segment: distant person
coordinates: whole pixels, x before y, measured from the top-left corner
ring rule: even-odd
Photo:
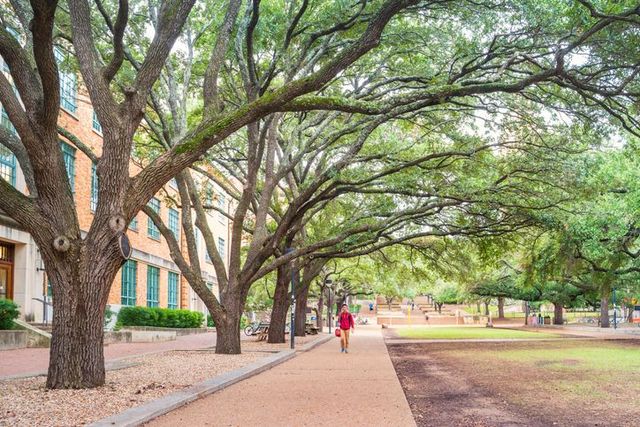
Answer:
[[[373,311],[374,307],[374,304],[373,303],[369,303],[369,311]]]
[[[343,304],[339,316],[338,323],[341,331],[340,335],[341,341],[341,352],[348,353],[350,331],[353,331],[355,327],[354,319],[352,315],[348,310],[347,304]]]

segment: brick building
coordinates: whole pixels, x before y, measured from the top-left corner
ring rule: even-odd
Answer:
[[[110,292],[108,304],[117,311],[122,305],[190,309],[207,313],[204,305],[181,275],[177,266],[171,259],[168,246],[155,225],[144,213],[140,212],[132,222],[127,233],[133,248],[132,258],[125,263],[115,279]],[[18,225],[6,215],[0,212],[0,298],[11,298],[19,305],[22,318],[39,323],[52,320],[51,295],[42,260],[37,246],[29,234],[21,230]],[[59,124],[73,134],[100,156],[102,147],[102,129],[95,115],[87,93],[75,74],[60,71],[61,93],[61,109]],[[61,136],[60,143],[76,205],[81,230],[89,230],[97,203],[97,179],[94,163],[71,143]],[[149,201],[149,205],[155,209],[171,229],[182,239],[180,211],[165,201],[166,195],[178,193],[170,182],[161,192]],[[19,165],[12,153],[0,144],[0,178],[5,179],[22,192],[27,192],[25,180]],[[223,214],[211,213],[210,224],[220,252],[228,264],[229,221]],[[205,253],[202,236],[197,233],[204,279],[217,294],[217,281],[213,266]],[[211,182],[211,188],[218,206],[226,210],[230,209],[230,199]],[[3,108],[0,125],[13,129]],[[10,78],[7,67],[0,56],[0,70]],[[137,173],[139,169],[132,163],[130,169],[131,174]]]

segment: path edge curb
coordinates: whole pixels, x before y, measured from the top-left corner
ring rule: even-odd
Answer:
[[[295,357],[296,350],[282,350],[273,356],[268,356],[243,367],[217,376],[188,388],[151,401],[89,424],[89,427],[104,427],[108,426],[127,427],[138,426],[203,397],[214,393],[274,367]]]
[[[328,334],[326,336],[322,337],[319,338],[311,342],[300,347],[299,351],[302,352],[306,352],[311,350],[316,347],[329,341],[335,336]]]

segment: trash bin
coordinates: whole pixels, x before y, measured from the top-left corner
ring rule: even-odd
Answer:
[[[545,316],[544,319],[544,324],[547,325],[551,325],[551,317],[549,316]]]

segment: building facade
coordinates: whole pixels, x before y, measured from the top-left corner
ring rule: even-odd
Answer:
[[[206,313],[206,308],[183,278],[176,264],[172,261],[167,243],[155,224],[141,211],[132,221],[127,232],[133,249],[132,257],[125,263],[116,277],[110,291],[108,302],[112,310],[117,311],[123,306],[138,306],[191,309]],[[37,246],[29,234],[24,231],[8,216],[0,211],[0,298],[12,299],[19,305],[22,319],[38,323],[46,323],[52,321],[51,293],[43,263]],[[87,93],[75,74],[60,71],[61,109],[58,124],[73,134],[100,156],[102,149],[102,129],[96,117]],[[92,161],[69,141],[61,137],[60,142],[64,160],[75,201],[81,230],[89,230],[98,200],[98,188],[96,168]],[[183,242],[180,212],[165,195],[177,194],[177,189],[170,183],[148,203],[176,235],[179,242]],[[25,180],[19,165],[12,153],[0,144],[0,178],[8,181],[21,192],[28,192]],[[218,242],[218,249],[228,263],[229,221],[227,217],[213,213],[210,218],[211,228]],[[200,242],[204,278],[217,295],[217,282],[214,270],[204,249],[204,241]],[[217,188],[216,199],[222,208],[228,209],[230,200]],[[14,131],[12,126],[3,108],[0,125]],[[10,79],[7,66],[0,56],[0,70]],[[139,171],[132,162],[130,169],[132,175]]]

